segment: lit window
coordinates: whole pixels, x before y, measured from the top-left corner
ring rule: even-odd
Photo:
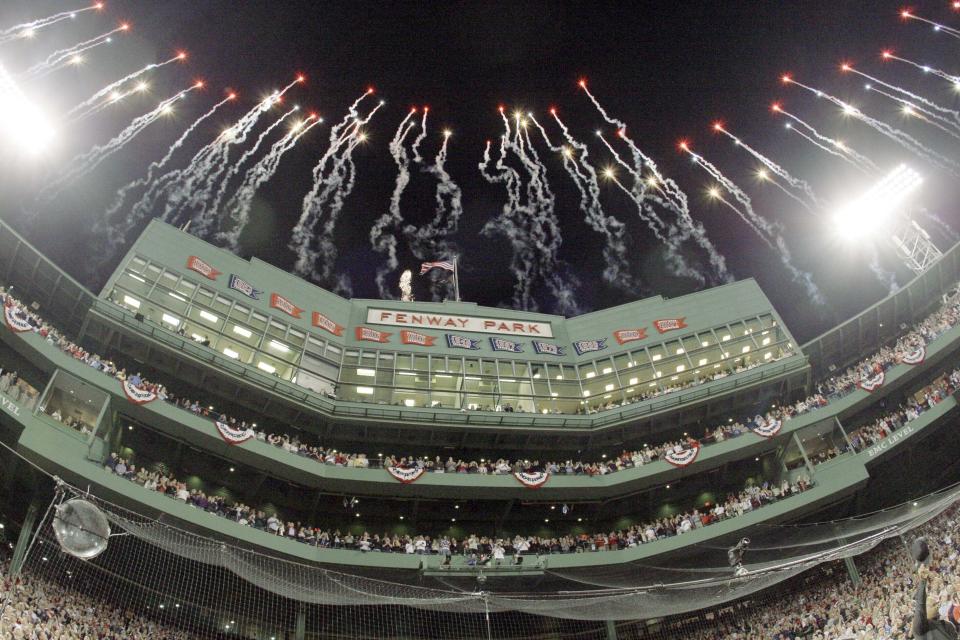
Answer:
[[[608,399],[612,398],[612,394],[607,394],[603,396],[604,399]]]
[[[590,392],[588,390],[584,390],[583,392],[583,396],[585,397],[589,397],[590,396]]]
[[[701,344],[702,347],[708,347],[710,343],[708,342],[710,341],[702,341]]]
[[[652,361],[654,361],[654,362],[658,361],[663,357],[659,354],[654,354],[652,357]]]
[[[124,303],[129,306],[139,309],[142,303],[137,299],[131,297],[126,294],[123,299]]]
[[[555,379],[558,380],[562,380],[564,379],[562,375],[557,375]]]
[[[559,396],[558,392],[552,392],[550,393],[551,397],[557,397]]]
[[[371,369],[361,368],[357,368],[356,372],[358,376],[373,377],[375,376],[375,371]]]
[[[612,372],[612,368],[608,367],[607,367],[602,370],[603,375],[604,374],[608,374]]]
[[[585,376],[588,379],[595,377],[596,373],[594,372],[587,372]]]
[[[220,319],[215,315],[208,312],[202,309],[199,314],[201,318],[203,318],[211,322],[217,323]]]
[[[269,346],[278,351],[285,353],[289,352],[289,348],[285,345],[275,340],[270,340]]]
[[[358,394],[367,395],[371,395],[374,393],[374,389],[371,387],[360,386],[356,388]]]
[[[614,384],[609,384],[605,385],[605,391],[612,391],[614,388]]]
[[[238,326],[234,326],[232,330],[235,333],[245,338],[249,338],[253,335],[251,331],[243,327]]]
[[[747,353],[750,351],[750,347],[751,346],[747,345],[743,347],[741,351],[743,353]]]
[[[662,377],[662,372],[660,371],[656,371],[656,377],[658,378]]]
[[[406,398],[408,399],[404,399],[404,405],[407,407],[414,407],[415,405],[415,401],[414,399]]]
[[[142,283],[146,282],[143,278],[137,275],[133,274],[128,274],[129,276],[130,277]]]
[[[634,377],[635,378],[630,378],[628,383],[631,385],[635,385],[638,384],[638,378]]]
[[[228,357],[233,359],[237,359],[239,357],[239,353],[229,348],[224,348],[223,353]]]
[[[164,313],[162,316],[162,321],[175,327],[178,327],[180,323],[179,319],[171,315]]]
[[[182,302],[187,302],[186,298],[183,297],[177,294],[172,292],[168,292],[169,296]]]
[[[770,360],[772,357],[772,352],[768,352],[764,354],[764,359],[766,360]]]
[[[265,362],[260,361],[257,366],[257,367],[262,370],[270,374],[274,374],[276,371],[275,367]]]
[[[771,337],[767,337],[762,340],[762,345],[769,345],[771,341]]]
[[[676,372],[683,372],[685,369],[685,365],[678,365],[676,368]]]
[[[726,334],[722,337],[722,341],[729,341],[731,338],[730,334]]]
[[[680,355],[684,353],[684,349],[682,348],[678,348],[676,351],[676,355]]]
[[[708,359],[706,358],[701,358],[700,360],[699,358],[698,364],[699,366],[703,366],[707,364],[708,363]]]
[[[671,377],[671,381],[676,381],[680,377],[675,375]]]

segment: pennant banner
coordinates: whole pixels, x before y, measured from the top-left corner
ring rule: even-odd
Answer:
[[[271,293],[270,306],[279,310],[295,318],[301,318],[300,314],[304,311],[289,300],[282,296],[276,293]]]
[[[321,313],[314,311],[312,315],[312,325],[325,330],[336,336],[342,336],[345,328],[344,326],[340,325]]]
[[[479,340],[452,334],[445,334],[448,346],[452,348],[458,348],[474,350],[479,350]]]
[[[393,334],[358,325],[355,329],[355,338],[359,341],[368,341],[381,343],[385,343],[389,342],[388,337]]]
[[[528,472],[520,471],[513,474],[516,479],[527,488],[535,489],[544,485],[549,478],[549,474],[545,472]]]
[[[239,445],[254,437],[256,433],[251,429],[239,429],[220,421],[214,421],[216,427],[219,434],[226,443],[232,445]]]
[[[211,280],[216,280],[217,278],[222,272],[216,269],[198,257],[194,256],[189,256],[186,266],[187,268],[196,272]]]
[[[884,384],[885,377],[884,372],[881,372],[869,378],[863,379],[857,384],[858,387],[866,391],[871,393]]]
[[[765,438],[771,438],[779,433],[782,427],[782,420],[771,420],[762,424],[753,426],[752,429],[753,433]]]
[[[157,397],[155,393],[133,386],[130,382],[125,380],[121,383],[124,393],[130,402],[140,405],[148,403],[156,399]]]
[[[406,330],[401,330],[400,332],[401,344],[425,346],[426,347],[434,346],[435,337],[417,332]]]
[[[606,348],[606,338],[599,338],[601,339],[586,340],[582,340],[574,342],[573,345],[578,355],[602,350]]]
[[[385,468],[391,476],[402,483],[407,484],[414,482],[420,478],[426,471],[423,467],[406,468],[391,466]]]
[[[660,334],[670,331],[686,328],[685,317],[669,319],[661,319],[653,321],[653,325]]]
[[[491,348],[495,351],[504,351],[516,353],[522,353],[522,347],[521,343],[500,338],[491,337],[490,339]]]
[[[553,344],[539,341],[533,341],[532,344],[536,353],[541,354],[559,356],[565,355],[564,348]]]
[[[4,304],[4,319],[7,326],[10,330],[16,333],[28,332],[33,330],[32,325],[28,322],[26,318],[22,318],[17,315],[17,307],[13,305],[8,305]]]
[[[921,346],[904,355],[901,362],[912,365],[918,365],[923,363],[925,359],[925,346]]]
[[[698,455],[699,454],[700,446],[698,445],[691,449],[684,449],[678,452],[678,451],[671,450],[665,454],[664,459],[671,464],[677,467],[684,467],[694,462]]]
[[[234,274],[231,274],[228,284],[229,288],[233,289],[255,300],[259,300],[263,291],[256,289],[249,283]]]
[[[628,329],[616,330],[613,334],[619,345],[634,341],[642,340],[647,337],[645,328],[638,328],[636,329]]]

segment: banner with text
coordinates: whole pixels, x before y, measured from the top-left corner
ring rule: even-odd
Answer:
[[[467,332],[506,334],[516,336],[529,336],[545,338],[553,338],[552,327],[549,322],[522,321],[485,317],[463,316],[437,313],[402,311],[373,308],[368,308],[366,323],[395,326],[407,326],[415,328],[425,328],[454,329]]]

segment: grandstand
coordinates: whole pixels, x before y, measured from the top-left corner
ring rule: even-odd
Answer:
[[[672,299],[656,297],[572,318],[483,307],[466,302],[434,303],[344,299],[255,259],[248,262],[156,220],[148,226],[98,294],[89,292],[0,221],[0,282],[5,322],[0,329],[0,437],[2,441],[3,637],[88,637],[110,630],[119,637],[198,638],[766,638],[778,633],[826,638],[859,637],[871,627],[896,638],[910,626],[911,563],[903,543],[926,531],[938,556],[937,598],[952,604],[957,490],[956,394],[960,383],[960,244],[892,296],[802,346],[751,279]],[[101,555],[86,561],[64,553],[51,528],[58,504],[81,497],[107,516],[113,533]],[[739,573],[727,551],[746,536],[751,540]]]

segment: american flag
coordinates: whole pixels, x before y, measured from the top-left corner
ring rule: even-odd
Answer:
[[[453,263],[448,261],[439,261],[437,262],[426,262],[421,265],[420,275],[423,275],[429,271],[434,268],[439,268],[447,270],[453,272],[455,268]]]

